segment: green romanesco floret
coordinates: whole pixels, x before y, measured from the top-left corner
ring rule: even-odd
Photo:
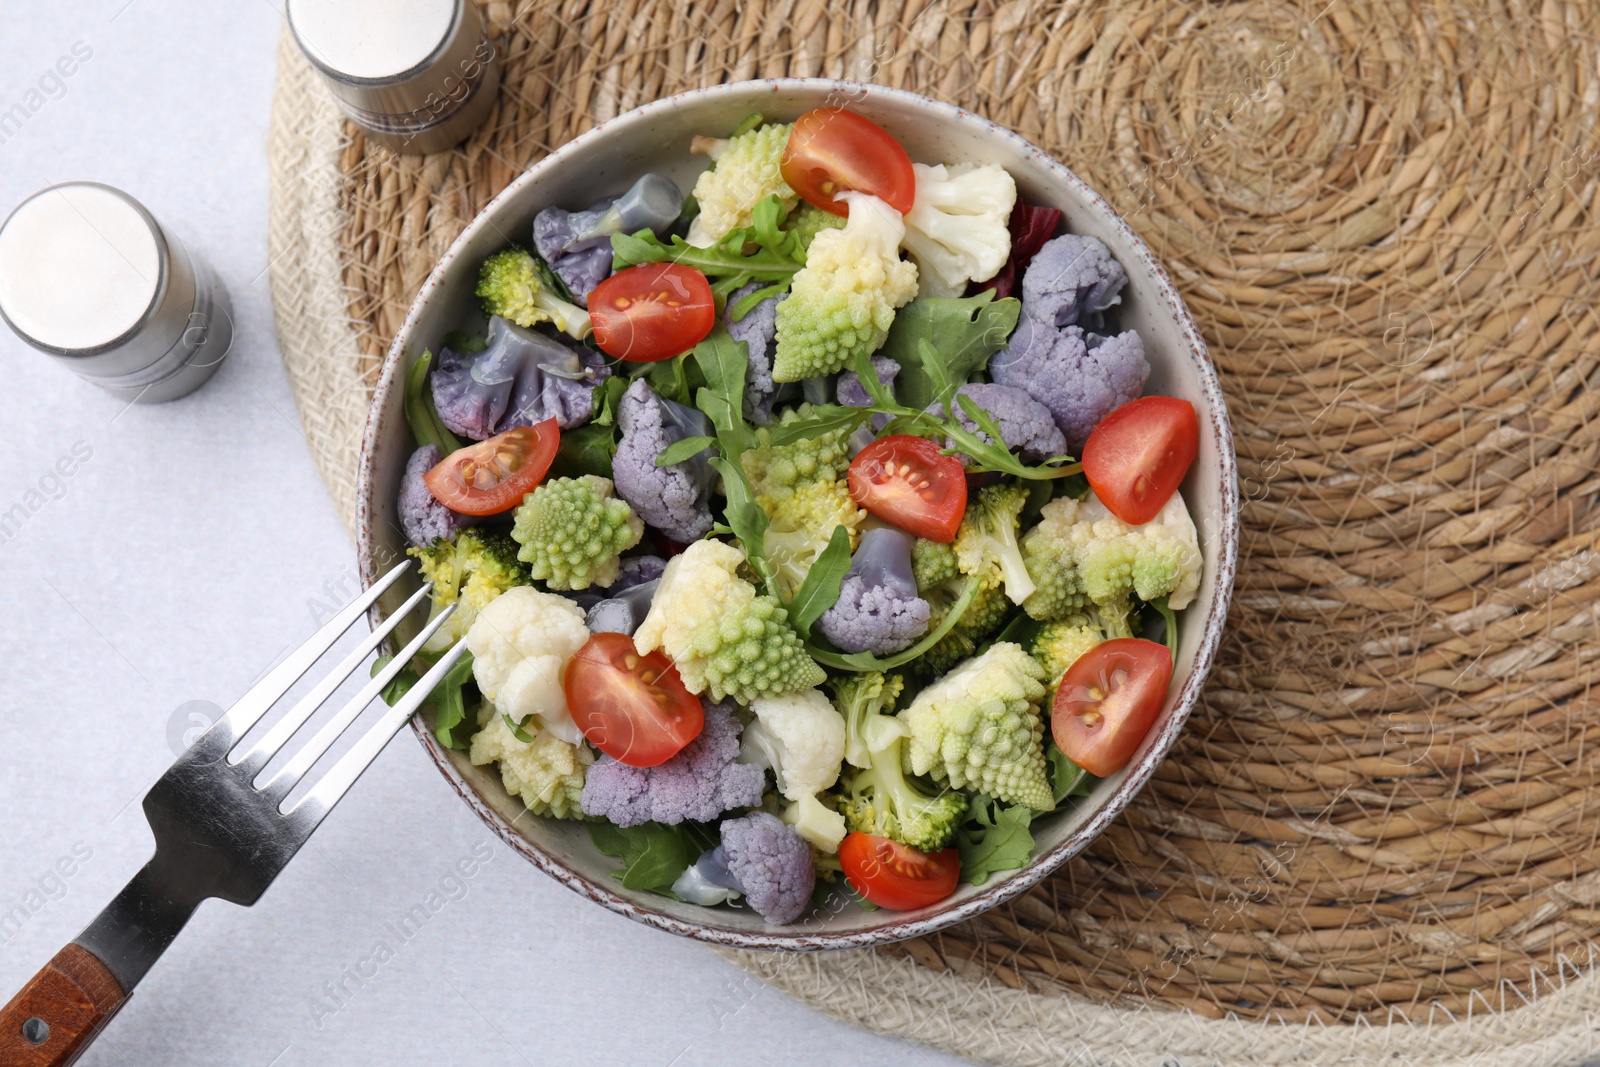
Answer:
[[[900,213],[873,196],[848,191],[840,196],[851,205],[845,227],[820,231],[806,251],[806,266],[794,275],[789,297],[777,306],[773,379],[779,382],[799,381],[845,369],[859,355],[873,353],[885,340],[896,310],[914,298],[918,289],[916,265],[898,258],[904,226]]]
[[[1000,630],[1013,606],[998,580],[984,577],[975,596],[964,613],[948,633],[916,662],[925,674],[938,675],[973,655],[981,644]],[[968,579],[957,576],[920,592],[930,604],[930,630],[939,626],[958,599]]]
[[[587,768],[593,763],[595,755],[587,745],[566,742],[531,722],[516,725],[532,743],[520,740],[502,713],[486,700],[478,713],[479,730],[471,739],[469,757],[474,766],[498,761],[503,783],[509,793],[520,796],[527,808],[536,814],[562,819],[584,819],[580,803]]]
[[[927,590],[957,576],[959,570],[952,545],[933,541],[919,537],[913,545],[912,554],[913,572],[919,591]]]
[[[615,497],[611,480],[587,474],[578,478],[558,478],[549,480],[527,495],[515,512],[512,537],[522,546],[517,557],[530,565],[531,577],[545,582],[552,590],[575,590],[612,585],[620,573],[620,554],[640,542],[645,525],[626,502]]]
[[[1047,621],[1082,611],[1090,603],[1110,612],[1128,612],[1133,596],[1147,602],[1165,596],[1174,611],[1188,606],[1196,594],[1203,565],[1196,530],[1179,494],[1175,493],[1151,522],[1133,527],[1117,518],[1092,494],[1083,500],[1062,497],[1044,506],[1039,524],[1022,539],[1024,563],[1037,582],[1037,590],[1024,606],[1030,616]]]
[[[809,655],[788,621],[787,612],[774,596],[758,595],[755,587],[736,575],[745,557],[736,547],[713,539],[696,542],[670,561],[659,582],[650,611],[634,636],[636,646],[641,655],[661,648],[676,666],[690,692],[709,693],[714,701],[730,696],[746,704],[760,697],[779,696],[820,685],[826,674]]]
[[[970,502],[953,544],[957,564],[962,573],[989,576],[1003,582],[1007,596],[1015,603],[1021,604],[1034,592],[1036,585],[1027,568],[1018,540],[1020,514],[1027,501],[1028,492],[1020,486],[1002,483],[986,487]]]
[[[808,203],[801,203],[792,213],[786,221],[783,228],[798,235],[801,247],[807,250],[817,235],[825,230],[842,228],[845,224],[845,218],[822,209]]]
[[[973,790],[1002,801],[1040,811],[1054,808],[1044,749],[1044,722],[1039,709],[1045,694],[1044,669],[1017,644],[1000,641],[923,690],[898,717],[907,727],[906,769],[957,789]]]
[[[453,541],[442,539],[425,548],[410,548],[407,553],[419,559],[423,577],[434,584],[431,594],[435,612],[459,600],[459,605],[424,648],[430,651],[440,651],[456,643],[466,632],[481,609],[510,587],[530,585],[532,580],[527,568],[518,559],[518,545],[504,532],[467,529],[458,533]]]
[[[771,516],[777,516],[790,496],[800,487],[817,482],[841,482],[852,459],[846,429],[835,430],[782,445],[771,445],[772,427],[757,427],[757,447],[741,453],[741,464],[750,482],[758,504]],[[808,403],[783,412],[776,425],[780,427],[811,417],[814,411]]]
[[[699,176],[692,192],[700,211],[694,221],[689,243],[703,246],[719,240],[733,230],[750,226],[755,205],[769,196],[778,196],[786,213],[794,208],[800,198],[782,177],[779,164],[792,128],[786,124],[768,124],[723,141],[705,141],[706,152],[714,159],[714,167]]]
[[[888,837],[924,851],[937,851],[947,843],[965,814],[968,798],[953,790],[929,790],[908,779],[903,768],[906,726],[890,712],[903,687],[901,679],[868,672],[843,678],[834,684],[834,703],[846,720],[846,761],[849,767],[840,783],[840,809],[850,830]]]
[[[481,266],[476,295],[481,299],[486,314],[505,318],[525,328],[546,321],[575,339],[581,340],[592,334],[592,323],[588,312],[562,297],[556,288],[554,276],[535,256],[523,248],[514,245],[487,258]]]
[[[852,553],[859,542],[859,529],[867,514],[854,503],[843,481],[821,480],[803,484],[773,503],[762,549],[776,576],[779,595],[786,601],[791,599],[838,526],[844,525],[849,533]]]

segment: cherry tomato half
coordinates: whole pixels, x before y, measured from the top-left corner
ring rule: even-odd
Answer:
[[[953,893],[959,881],[960,859],[957,848],[949,847],[935,853],[927,853],[884,837],[852,831],[842,840],[838,853],[842,869],[849,882],[861,896],[879,907],[899,911],[913,910],[936,903]]]
[[[1180,485],[1199,448],[1199,425],[1193,404],[1174,397],[1152,396],[1139,398],[1112,411],[1094,428],[1085,445],[1082,458],[1085,475],[1096,495],[1114,515],[1130,524],[1140,525],[1153,519]]]
[[[558,449],[560,432],[553,417],[532,427],[518,427],[451,453],[424,475],[424,482],[435,498],[456,512],[478,516],[498,514],[518,505],[544,478]]]
[[[596,343],[608,354],[632,362],[652,362],[670,358],[690,350],[708,335],[716,321],[714,298],[709,282],[698,269],[675,263],[651,263],[623,269],[600,283],[589,295],[588,302]]]
[[[796,120],[780,162],[780,172],[786,183],[808,202],[835,215],[847,216],[848,204],[835,198],[842,192],[853,191],[874,195],[904,215],[912,209],[915,193],[915,174],[907,152],[891,134],[865,117],[842,108],[820,108],[809,111]]]
[[[603,632],[595,634],[578,650],[565,671],[564,688],[571,717],[590,743],[623,763],[637,767],[657,766],[677,754],[703,730],[704,721],[701,700],[687,691],[673,663],[659,650],[640,656],[630,635]]]
[[[953,542],[967,505],[967,485],[963,466],[956,457],[942,455],[937,443],[912,435],[894,435],[872,442],[857,455],[849,467],[847,481],[850,494],[857,504],[873,515],[919,537],[943,543]]]
[[[1062,752],[1091,774],[1104,778],[1125,766],[1149,731],[1163,705],[1173,672],[1172,655],[1163,644],[1136,638],[1122,638],[1100,643],[1078,658],[1063,675],[1053,705],[1051,719],[1052,735]]]

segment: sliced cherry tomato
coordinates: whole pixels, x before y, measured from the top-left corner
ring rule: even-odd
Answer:
[[[451,453],[424,475],[424,482],[435,498],[456,512],[478,516],[498,514],[518,505],[544,478],[558,449],[560,432],[553,418],[531,427],[518,427]]]
[[[1136,638],[1122,638],[1101,643],[1079,657],[1062,676],[1052,709],[1051,724],[1053,737],[1061,751],[1090,774],[1104,778],[1125,766],[1148,733],[1163,705],[1173,672],[1172,654],[1163,644]]]
[[[1096,495],[1114,515],[1130,524],[1139,525],[1153,520],[1180,485],[1199,449],[1199,425],[1193,404],[1174,397],[1152,396],[1139,398],[1112,411],[1094,428],[1085,445],[1082,458],[1085,475]]]
[[[956,888],[961,870],[958,850],[951,846],[935,853],[927,853],[884,837],[852,831],[840,843],[838,855],[845,876],[860,895],[879,907],[899,911],[913,910],[933,904],[949,896]]]
[[[702,702],[687,690],[674,664],[659,650],[640,656],[630,635],[603,632],[594,634],[576,653],[565,671],[564,688],[571,717],[590,743],[623,763],[637,767],[657,766],[678,753],[704,729]]]
[[[808,202],[835,215],[847,216],[848,204],[836,198],[840,192],[853,191],[874,195],[904,215],[912,209],[915,193],[915,174],[908,153],[891,134],[865,117],[842,108],[821,108],[809,111],[796,120],[780,162],[780,171],[786,183]]]
[[[942,455],[937,443],[912,435],[892,435],[869,444],[853,459],[848,472],[848,488],[855,502],[873,515],[917,536],[943,543],[953,542],[967,505],[967,484],[962,463],[955,457]]]
[[[675,263],[651,263],[623,269],[600,283],[587,297],[595,341],[602,350],[615,357],[633,362],[652,362],[670,358],[690,350],[708,335],[717,320],[713,293],[705,275],[695,268]]]

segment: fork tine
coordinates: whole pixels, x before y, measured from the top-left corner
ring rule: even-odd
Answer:
[[[379,626],[354,650],[297,702],[293,709],[277,722],[247,751],[230,760],[252,779],[344,682],[419,603],[427,598],[433,587],[430,582],[425,584]]]
[[[412,564],[408,559],[388,572],[362,595],[346,606],[308,640],[276,666],[237,701],[212,729],[226,726],[235,740],[241,738],[337,640]]]
[[[303,745],[271,779],[258,787],[260,793],[282,800],[305,774],[411,660],[420,649],[453,613],[458,604],[452,603],[435,616],[411,642],[381,671],[374,677]],[[430,686],[419,695],[424,697],[432,691]],[[464,647],[464,642],[458,642],[458,647]],[[451,662],[460,657],[458,652]]]
[[[394,707],[387,710],[377,725],[363,735],[287,814],[305,814],[308,818],[319,819],[338,802],[397,732],[426,700],[433,690],[466,651],[464,640],[452,647]]]

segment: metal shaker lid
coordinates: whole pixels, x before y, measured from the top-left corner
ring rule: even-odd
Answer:
[[[20,205],[0,227],[0,316],[31,345],[60,355],[88,357],[119,348],[148,322],[169,285],[169,251],[159,225],[137,201],[110,187],[94,183],[70,183],[44,189]],[[109,373],[141,369],[119,360]],[[171,339],[149,356],[153,360],[171,344]]]
[[[288,16],[295,35],[308,56],[329,75],[354,83],[392,81],[419,71],[445,43],[457,19],[457,0],[290,0]]]

